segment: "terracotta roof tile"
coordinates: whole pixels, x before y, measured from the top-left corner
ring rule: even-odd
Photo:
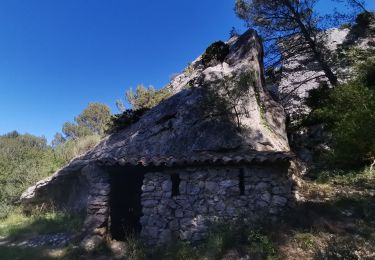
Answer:
[[[224,155],[216,153],[211,153],[207,152],[190,156],[183,156],[179,157],[173,156],[154,156],[150,157],[144,156],[137,158],[104,159],[98,160],[98,163],[103,166],[110,166],[119,165],[123,166],[164,167],[188,166],[201,165],[223,165],[245,163],[265,163],[269,162],[271,163],[290,160],[294,157],[293,154],[286,152],[259,152],[258,151],[244,154],[230,155]]]

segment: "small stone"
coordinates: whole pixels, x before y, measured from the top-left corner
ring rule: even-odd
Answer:
[[[163,182],[162,185],[162,190],[168,192],[170,192],[172,188],[172,184],[171,181],[167,180]]]
[[[188,230],[186,231],[184,231],[180,232],[180,238],[183,240],[190,240],[192,236],[192,231]]]
[[[145,207],[152,207],[157,205],[160,203],[156,200],[144,200],[143,202],[142,200],[142,205]]]
[[[236,210],[236,209],[232,207],[227,207],[225,211],[226,211],[226,212],[229,216],[233,216],[237,214],[235,214]]]
[[[219,211],[224,211],[226,206],[224,202],[222,201],[220,201],[220,202],[216,204],[215,209]]]
[[[172,220],[169,224],[169,228],[173,231],[175,231],[179,229],[179,221],[177,220]]]
[[[102,243],[103,239],[101,236],[95,235],[94,236],[90,235],[89,235],[82,240],[81,244],[80,244],[82,248],[89,252],[90,252],[94,250]]]
[[[153,185],[143,185],[142,187],[142,191],[145,192],[150,192],[155,190],[155,186]]]
[[[271,194],[268,192],[264,192],[263,194],[262,192],[261,198],[260,196],[261,200],[262,200],[267,203],[270,203],[271,199]]]
[[[187,186],[187,182],[185,181],[181,181],[179,187],[180,194],[186,194]]]
[[[268,190],[266,189],[270,188],[270,184],[263,182],[261,182],[257,184],[255,188],[257,190]]]
[[[146,225],[148,223],[149,219],[149,217],[147,216],[141,216],[140,220],[140,224],[142,225]]]
[[[262,208],[264,208],[268,206],[268,203],[265,202],[261,200],[256,202],[257,207]]]
[[[216,192],[216,191],[218,187],[217,183],[213,182],[206,182],[205,185],[205,189],[213,193]]]
[[[199,185],[193,184],[189,185],[187,185],[187,194],[192,195],[196,195],[200,193],[200,188],[197,186]]]
[[[166,230],[161,231],[160,235],[159,236],[159,242],[164,243],[171,241],[172,237],[172,233],[171,231],[166,229]]]
[[[221,181],[219,185],[224,188],[225,188],[231,187],[237,185],[237,182],[233,180],[223,180],[225,181]]]
[[[183,211],[181,210],[176,210],[175,212],[175,216],[178,218],[182,218],[183,216]]]
[[[287,199],[283,197],[276,195],[275,194],[272,198],[272,205],[284,206],[287,202]]]
[[[277,195],[286,193],[285,189],[282,187],[277,186],[272,189],[272,193]]]
[[[159,229],[156,227],[145,227],[142,231],[145,237],[148,238],[154,239],[158,238]]]

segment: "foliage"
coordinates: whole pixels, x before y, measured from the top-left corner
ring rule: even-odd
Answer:
[[[150,87],[146,87],[142,85],[138,85],[135,93],[130,89],[126,94],[127,101],[132,105],[132,109],[125,109],[125,105],[121,100],[117,100],[116,104],[122,114],[117,114],[112,116],[110,121],[108,125],[107,133],[114,133],[138,121],[143,115],[146,112],[164,100],[170,97],[172,93],[169,89],[165,88],[158,90],[151,86]]]
[[[126,92],[127,101],[132,105],[132,109],[134,110],[145,109],[150,109],[157,105],[164,100],[168,98],[172,95],[171,91],[166,88],[163,88],[159,90],[155,90],[155,88],[151,86],[147,87],[146,87],[142,85],[138,85],[136,89],[135,94],[130,88],[130,90]],[[121,101],[117,101],[118,104],[122,104],[120,107],[125,107],[122,102]]]
[[[95,135],[90,135],[81,137],[77,139],[72,139],[65,142],[54,148],[54,152],[56,157],[60,161],[62,165],[68,162],[73,158],[83,154],[93,148],[100,142],[101,138],[101,136],[97,135],[93,134]]]
[[[76,139],[82,137],[91,135],[95,135],[104,136],[108,124],[110,120],[111,114],[110,108],[106,105],[98,103],[90,103],[87,108],[86,108],[75,118],[74,123],[66,122],[63,126],[63,132],[68,139]]]
[[[129,235],[125,240],[125,242],[127,246],[125,254],[125,259],[134,260],[142,260],[146,259],[146,251],[147,251],[144,245],[138,238],[133,235]]]
[[[64,232],[75,232],[82,227],[83,219],[83,215],[79,214],[69,214],[60,212],[36,213],[30,215],[26,215],[22,213],[20,208],[15,208],[15,210],[11,213],[4,219],[0,222],[0,237],[6,237],[10,241],[22,239],[27,239],[27,238],[36,234],[46,234]]]
[[[337,85],[337,79],[328,63],[328,59],[325,54],[329,52],[324,46],[324,39],[318,34],[324,29],[319,26],[322,17],[318,17],[314,11],[316,0],[295,1],[293,0],[278,0],[274,1],[260,0],[237,0],[235,8],[237,15],[247,23],[249,27],[257,29],[260,33],[265,42],[267,67],[276,67],[280,65],[282,60],[291,59],[302,54],[310,56],[319,64],[332,85]]]
[[[317,250],[317,251],[314,258],[318,260],[339,260],[343,259],[350,260],[355,260],[360,259],[356,253],[357,249],[357,248],[353,240],[349,239],[344,239],[332,238],[329,242],[328,240],[327,246],[322,250]]]
[[[83,215],[79,214],[69,214],[52,212],[48,213],[35,213],[32,215],[26,215],[22,213],[20,208],[16,208],[11,214],[0,222],[0,237],[6,238],[6,241],[13,242],[18,242],[33,238],[37,235],[50,234],[64,232],[73,233],[81,229],[83,221]],[[80,259],[79,257],[82,253],[76,248],[69,246],[63,249],[55,250],[42,247],[33,248],[14,246],[4,245],[0,247],[0,259],[70,259]]]
[[[363,64],[367,62],[368,57],[371,57],[375,55],[375,51],[372,49],[367,49],[352,47],[345,46],[341,46],[336,52],[331,55],[331,61],[336,64],[336,66],[344,68],[345,67],[355,68],[362,65]],[[352,78],[356,76],[358,74],[356,70],[355,70],[350,73],[345,72],[341,74],[341,78]]]
[[[374,14],[369,12],[365,10],[364,12],[359,14],[356,19],[356,23],[360,26],[362,27],[366,27],[370,24],[373,19],[374,21]]]
[[[222,63],[225,59],[226,57],[229,53],[229,46],[223,42],[221,40],[210,45],[202,56],[202,61],[203,65],[207,67],[212,65],[216,65],[217,62]]]
[[[370,188],[374,187],[375,183],[375,170],[371,170],[367,168],[363,170],[353,170],[331,169],[323,170],[318,172],[314,174],[317,182],[322,183],[336,184],[338,185],[355,187],[360,188]]]
[[[51,143],[52,147],[57,147],[63,144],[66,140],[62,134],[60,133],[56,133],[54,136],[54,138]]]
[[[159,248],[153,253],[153,258],[158,259],[228,259],[225,257],[231,250],[235,250],[239,255],[234,257],[240,257],[244,255],[248,255],[252,258],[257,259],[276,259],[276,250],[275,246],[269,237],[264,232],[259,229],[255,229],[249,226],[242,221],[238,220],[229,223],[217,224],[212,227],[207,238],[198,244],[180,241]]]
[[[45,138],[36,137],[28,134],[23,135],[13,132],[0,137],[0,204],[0,218],[6,217],[14,208],[20,196],[29,186],[33,185],[38,181],[51,175],[59,168],[76,156],[83,153],[92,148],[100,141],[100,136],[96,135],[87,136],[76,139],[72,139],[60,144],[53,148],[48,146]]]
[[[335,162],[343,166],[352,166],[358,164],[375,160],[375,132],[372,130],[375,129],[375,83],[374,79],[375,59],[371,58],[357,69],[358,77],[346,84],[337,87],[333,89],[326,89],[315,90],[310,96],[307,101],[312,109],[311,115],[309,116],[308,121],[316,123],[323,123],[332,134],[332,138],[333,154]]]
[[[149,109],[145,108],[141,108],[143,109],[134,110],[130,109],[126,110],[121,114],[117,114],[112,116],[111,119],[107,132],[109,133],[113,133],[117,132],[134,123],[138,121]]]
[[[56,158],[52,149],[48,146],[45,138],[36,137],[28,134],[23,135],[13,132],[6,135],[0,136],[0,205],[0,218],[5,217],[12,209],[14,204],[19,198],[22,192],[26,190],[26,188],[38,181],[52,174],[61,164],[60,160]]]

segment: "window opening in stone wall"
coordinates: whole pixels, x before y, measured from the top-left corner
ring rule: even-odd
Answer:
[[[172,197],[180,195],[179,187],[180,183],[180,178],[178,174],[173,174],[171,175],[172,189]]]
[[[239,185],[240,195],[245,195],[245,190],[244,175],[244,170],[242,169],[240,169],[239,178]]]

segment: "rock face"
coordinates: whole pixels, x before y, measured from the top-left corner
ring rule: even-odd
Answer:
[[[262,59],[263,55],[262,45],[255,31],[249,31],[237,39],[233,39],[228,43],[230,51],[223,62],[209,67],[203,65],[200,58],[190,65],[191,71],[176,77],[169,87],[177,94],[155,107],[144,115],[139,121],[120,132],[109,137],[86,155],[81,160],[97,161],[116,160],[123,158],[130,159],[139,159],[143,157],[168,157],[199,156],[202,152],[233,151],[243,152],[254,151],[288,151],[289,147],[285,130],[285,116],[282,107],[271,99],[264,86],[263,69]],[[224,81],[234,82],[247,73],[254,73],[254,82],[250,83],[249,90],[242,92],[242,97],[238,99],[237,107],[241,126],[241,132],[233,122],[235,115],[228,119],[225,115],[212,115],[204,104],[206,95],[210,95],[209,90],[215,91]]]
[[[311,57],[303,55],[298,55],[282,63],[282,71],[281,80],[277,85],[276,93],[287,114],[293,119],[298,119],[301,114],[309,113],[309,108],[303,103],[309,91],[325,84],[329,84],[328,80],[325,76],[318,63],[311,60]],[[323,35],[326,48],[336,56],[340,50],[351,49],[367,50],[373,55],[375,52],[375,21],[373,21],[365,27],[361,25],[357,24],[350,28],[336,28],[327,30]],[[346,82],[350,77],[350,69],[349,64],[343,63],[340,59],[334,60],[332,68],[336,74],[340,82]],[[335,56],[330,58],[337,59]]]
[[[298,55],[285,61],[282,65],[282,71],[280,77],[280,81],[269,85],[268,88],[277,96],[279,101],[284,108],[289,119],[291,128],[299,123],[300,119],[305,117],[310,112],[310,108],[304,103],[308,95],[310,90],[315,89],[323,85],[330,85],[328,80],[325,76],[318,63],[314,61],[308,55]],[[328,30],[321,35],[325,40],[326,48],[332,53],[330,56],[332,68],[341,83],[345,82],[351,78],[352,72],[351,64],[345,61],[341,56],[350,56],[352,51],[366,51],[369,57],[375,55],[375,19],[366,25],[356,24],[349,28],[333,29]],[[293,152],[309,166],[313,166],[315,153],[324,150],[328,148],[326,144],[327,135],[323,130],[322,126],[316,125],[307,128],[299,129],[296,131],[292,130],[288,133]]]
[[[117,228],[110,227],[112,218],[141,224],[141,235],[151,243],[163,242],[172,238],[187,239],[201,239],[208,227],[207,221],[232,219],[243,213],[254,219],[266,216],[273,218],[291,203],[292,183],[288,170],[290,157],[288,141],[285,129],[285,115],[282,107],[272,99],[265,88],[263,72],[263,50],[261,41],[254,30],[249,30],[244,35],[230,39],[228,43],[214,43],[204,55],[198,58],[166,87],[175,94],[147,112],[139,121],[108,137],[86,154],[73,160],[65,167],[49,178],[30,188],[21,198],[25,204],[41,203],[49,200],[55,207],[68,209],[86,210],[85,235],[82,245],[89,250],[94,248],[108,232]],[[115,198],[111,194],[122,194],[123,190],[114,187],[126,187],[113,182],[120,173],[126,176],[141,175],[126,180],[138,180],[127,188],[137,191],[139,181],[140,201],[128,199],[120,216],[112,216]],[[141,207],[142,217],[134,215],[137,207]],[[123,196],[135,197],[133,193]]]

